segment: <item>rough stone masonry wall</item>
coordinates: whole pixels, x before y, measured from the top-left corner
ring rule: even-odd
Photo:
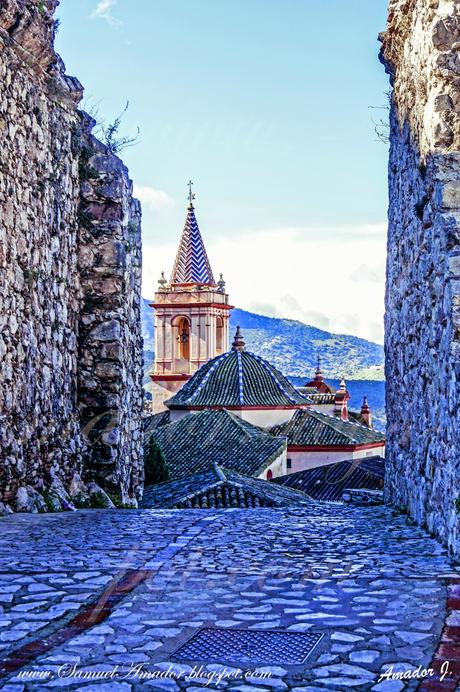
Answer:
[[[26,486],[42,492],[51,487],[86,493],[78,478],[95,481],[120,495],[125,503],[138,497],[142,481],[140,429],[142,400],[140,314],[140,209],[131,196],[132,188],[124,164],[91,135],[92,121],[76,109],[83,92],[78,80],[65,76],[64,65],[53,49],[55,0],[0,0],[0,501],[36,510],[38,504],[17,490]]]
[[[132,186],[127,170],[119,158],[107,155],[107,148],[88,133],[94,123],[87,116],[80,131],[82,138],[80,145],[80,190],[78,259],[80,283],[83,295],[79,332],[78,393],[80,420],[90,445],[87,454],[87,465],[96,481],[107,489],[121,488],[125,499],[139,497],[143,481],[141,418],[143,405],[143,364],[140,309],[141,261],[140,203],[132,198]]]
[[[389,217],[385,336],[387,395],[387,466],[386,491],[388,500],[409,510],[410,515],[448,545],[453,554],[460,555],[460,193],[460,2],[444,0],[390,0],[388,28],[381,38],[383,44],[381,57],[390,75],[392,86],[389,176]]]

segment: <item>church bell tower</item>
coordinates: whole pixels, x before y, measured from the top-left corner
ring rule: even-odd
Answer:
[[[169,283],[162,272],[153,307],[155,311],[155,362],[153,375],[153,413],[164,409],[164,402],[169,398],[207,361],[228,350],[228,330],[230,310],[234,307],[229,304],[222,273],[217,283],[214,278],[196,218],[193,202],[192,184],[190,180],[187,215]]]

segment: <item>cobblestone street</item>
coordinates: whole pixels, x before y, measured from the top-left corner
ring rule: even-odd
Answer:
[[[393,663],[395,672],[430,665],[447,630],[460,630],[455,612],[446,619],[449,596],[457,596],[459,574],[440,545],[387,508],[351,508],[312,502],[310,507],[294,510],[246,510],[208,511],[98,510],[46,515],[14,515],[1,520],[0,556],[1,646],[4,665],[0,685],[9,692],[58,688],[129,692],[143,688],[168,691],[216,689],[216,678],[210,682],[209,675],[226,669],[230,673],[239,667],[223,660],[205,664],[199,661],[177,661],[172,654],[203,626],[233,629],[320,633],[324,636],[303,665],[245,665],[243,675],[223,677],[217,687],[247,692],[294,689],[298,692],[351,689],[393,691],[417,688],[418,681],[387,680],[378,683],[379,673]],[[142,671],[167,671],[171,664],[177,677],[140,678]],[[78,677],[82,672],[114,672],[104,680]],[[446,677],[443,688],[433,685],[424,689],[456,689],[453,675]]]

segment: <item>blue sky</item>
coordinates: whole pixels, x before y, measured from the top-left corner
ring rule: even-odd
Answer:
[[[141,129],[140,143],[123,153],[144,208],[144,295],[152,296],[160,270],[170,271],[185,214],[187,180],[195,180],[197,215],[215,273],[223,270],[231,298],[237,306],[272,315],[296,318],[330,330],[351,333],[381,341],[382,331],[386,204],[386,146],[376,139],[372,122],[386,113],[368,108],[385,104],[388,81],[378,60],[377,33],[385,28],[386,0],[214,0],[62,0],[58,15],[62,21],[56,43],[70,73],[76,75],[85,86],[86,105],[97,103],[100,114],[111,121],[129,99],[130,107],[123,121],[123,133]]]

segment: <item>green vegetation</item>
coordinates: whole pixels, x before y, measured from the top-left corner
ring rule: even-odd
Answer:
[[[53,513],[57,511],[59,511],[56,505],[56,499],[54,498],[53,497],[48,489],[45,489],[42,494],[46,507],[48,512]]]
[[[144,450],[144,462],[145,484],[150,485],[161,483],[169,480],[169,470],[162,451],[155,441],[151,436]]]
[[[80,208],[77,213],[77,219],[80,226],[86,230],[91,230],[93,227],[92,223],[92,219],[87,212]]]
[[[29,288],[32,288],[34,284],[39,278],[43,276],[43,272],[39,269],[35,268],[25,269],[23,272],[25,281]]]
[[[100,175],[98,171],[90,165],[90,158],[94,155],[94,151],[87,147],[83,147],[80,152],[79,163],[79,177],[81,181],[84,181],[92,179],[96,179],[100,177]]]
[[[37,0],[37,8],[39,13],[42,17],[45,16],[47,9],[44,0]]]
[[[88,497],[84,496],[82,493],[78,493],[73,499],[72,497],[72,501],[74,505],[77,509],[87,509],[91,507],[91,503]]]
[[[328,379],[339,379],[343,376],[348,380],[367,380],[384,381],[384,353],[381,345],[351,335],[335,334],[292,320],[272,318],[237,309],[232,310],[230,332],[232,337],[237,324],[241,326],[247,349],[259,355],[271,363],[287,376],[313,377],[316,367],[318,354],[321,354],[323,375]],[[142,323],[145,352],[154,351],[154,312],[149,306],[149,300],[142,299]]]
[[[108,495],[111,500],[116,508],[119,509],[133,509],[135,508],[131,505],[124,503],[119,495],[115,493],[110,493],[109,491]]]
[[[100,132],[101,138],[105,145],[109,148],[110,152],[116,155],[120,153],[127,148],[133,146],[138,142],[140,134],[139,126],[135,136],[124,136],[120,134],[120,129],[123,117],[126,113],[129,107],[129,102],[127,102],[122,112],[117,116],[113,122],[107,125],[103,120],[98,121],[97,125]]]
[[[107,508],[107,500],[105,496],[102,492],[95,492],[97,493],[92,493],[90,497],[90,504],[91,508],[95,509],[100,508]]]

